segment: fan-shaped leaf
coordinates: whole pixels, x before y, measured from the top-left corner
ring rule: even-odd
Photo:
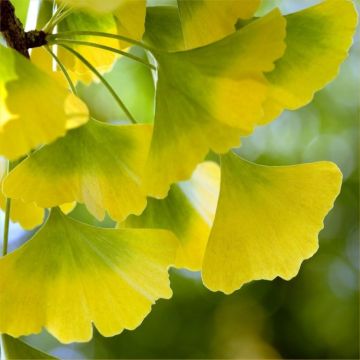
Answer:
[[[0,313],[0,331],[15,337],[40,332],[43,327],[62,342],[89,341],[92,335],[92,322],[103,336],[111,336],[119,333],[124,329],[135,329],[151,310],[151,306],[158,298],[169,298],[172,294],[169,284],[167,269],[174,261],[177,244],[176,238],[169,232],[165,230],[111,229],[97,228],[77,222],[65,216],[58,210],[53,210],[47,222],[35,236],[19,249],[0,259],[0,307],[7,310]]]
[[[264,279],[271,280],[278,276],[289,280],[296,275],[303,260],[312,256],[318,248],[317,236],[323,225],[323,219],[332,207],[341,185],[341,171],[331,162],[321,162],[291,166],[272,167],[259,165],[245,161],[236,155],[231,153],[222,157],[221,172],[221,186],[218,206],[213,226],[205,254],[203,268],[203,281],[210,290],[220,290],[226,293],[232,292],[251,280]]]
[[[226,38],[208,46],[188,51],[172,53],[159,52],[154,54],[159,64],[156,105],[155,124],[148,164],[146,178],[149,194],[155,197],[163,197],[167,192],[171,183],[188,178],[195,167],[204,157],[210,148],[216,152],[226,152],[229,148],[238,144],[240,135],[249,134],[262,115],[262,104],[266,97],[267,85],[262,72],[273,70],[273,63],[284,52],[285,21],[279,12],[275,10],[264,18],[252,23]]]
[[[15,159],[27,153],[32,149],[42,144],[48,143],[65,134],[67,129],[79,126],[87,122],[89,117],[86,105],[65,88],[61,87],[57,82],[18,53],[10,48],[6,48],[0,45],[0,154],[10,159]]]
[[[3,189],[7,196],[29,202],[34,202],[39,206],[46,208],[74,201],[85,204],[91,213],[99,219],[103,218],[106,210],[114,220],[122,221],[129,213],[140,214],[146,206],[146,195],[141,185],[141,177],[148,150],[152,129],[152,125],[132,125],[120,126],[104,124],[91,119],[87,125],[75,130],[70,131],[67,136],[37,151],[15,168],[4,181]]]
[[[276,117],[285,109],[296,109],[308,103],[312,100],[314,93],[322,88],[337,75],[340,65],[347,56],[355,30],[357,21],[357,15],[353,2],[346,0],[328,0],[308,9],[286,16],[287,26],[286,42],[287,46],[284,56],[276,62],[276,68],[266,76],[271,84],[269,98],[264,104],[265,114],[262,123],[268,122]]]

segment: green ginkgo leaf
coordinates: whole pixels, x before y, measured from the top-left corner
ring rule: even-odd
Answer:
[[[342,175],[336,165],[330,162],[321,162],[290,166],[263,166],[245,161],[233,153],[229,153],[221,158],[221,185],[218,206],[213,226],[205,253],[202,274],[205,285],[212,290],[220,290],[226,293],[231,293],[249,281],[261,279],[271,280],[278,276],[288,280],[297,274],[302,261],[312,256],[318,249],[318,233],[323,227],[323,219],[332,207],[340,190]]]
[[[197,167],[190,180],[172,185],[167,197],[162,200],[152,199],[148,199],[148,205],[144,212],[139,216],[129,216],[125,223],[125,227],[144,228],[159,228],[171,230],[176,235],[179,240],[180,245],[178,249],[175,264],[176,267],[185,268],[192,270],[200,270],[202,265],[203,256],[215,214],[220,184],[220,173],[218,164],[210,162],[204,162]]]
[[[143,168],[147,157],[152,130],[152,125],[127,125],[121,126],[105,124],[91,119],[85,126],[71,131],[63,138],[36,151],[13,170],[4,181],[3,186],[4,193],[11,198],[20,199],[26,202],[35,202],[38,206],[47,208],[74,201],[85,204],[90,212],[98,219],[103,219],[106,210],[114,220],[121,221],[129,214],[140,214],[146,206],[146,194],[141,184]]]
[[[274,61],[284,53],[285,21],[279,12],[276,10],[222,40],[210,45],[192,50],[172,53],[154,52],[158,65],[158,76],[155,121],[154,130],[146,174],[146,181],[149,194],[155,197],[163,197],[167,192],[171,183],[189,178],[194,168],[205,156],[210,149],[221,153],[238,144],[240,135],[249,134],[263,115],[262,106],[267,94],[267,85],[263,72],[271,71],[274,67]]]
[[[39,359],[56,359],[56,358],[35,348],[34,348],[22,341],[18,339],[13,338],[5,334],[1,334],[1,343],[2,359],[7,360],[17,360],[24,359],[22,360]]]
[[[119,333],[124,329],[135,329],[150,311],[153,303],[160,298],[170,298],[172,294],[168,277],[168,268],[174,261],[178,240],[167,230],[139,229],[107,229],[94,227],[80,223],[65,216],[59,210],[53,209],[46,223],[37,234],[20,248],[0,259],[0,307],[7,310],[0,313],[0,331],[15,337],[38,333],[44,328],[63,343],[89,341],[92,336],[92,323],[103,336],[112,336]]]
[[[75,128],[87,122],[89,118],[88,109],[83,102],[53,79],[11,48],[6,48],[0,45],[0,154],[10,159],[15,159],[27,153],[41,144],[49,143],[66,133],[67,129]]]
[[[154,6],[146,8],[146,17],[145,26],[144,41],[159,50],[170,51],[179,51],[185,49],[184,40],[178,10],[176,6]]]
[[[264,105],[265,115],[261,123],[268,122],[276,117],[285,109],[294,110],[308,103],[312,100],[314,93],[322,88],[337,75],[340,65],[348,55],[348,51],[352,41],[357,22],[357,15],[354,4],[347,0],[327,0],[317,5],[296,13],[286,16],[287,26],[286,42],[287,46],[284,56],[276,62],[276,67],[274,71],[266,75],[269,82],[271,84],[269,98]]]

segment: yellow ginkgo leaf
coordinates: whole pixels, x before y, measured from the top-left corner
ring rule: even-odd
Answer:
[[[42,224],[44,217],[45,209],[39,207],[31,201],[27,203],[20,200],[11,199],[10,216],[11,221],[19,223],[24,230],[30,230]],[[4,158],[0,158],[0,207],[4,212],[6,209],[6,198],[2,192],[2,184],[5,177],[6,169],[6,162]],[[70,213],[76,206],[76,201],[71,203],[67,203],[60,205],[61,210],[66,214]]]
[[[11,198],[20,199],[27,202],[34,202],[39,206],[46,208],[55,206],[74,201],[85,204],[90,212],[98,219],[103,219],[106,210],[114,220],[121,221],[129,214],[140,214],[146,206],[146,195],[141,184],[142,172],[146,159],[152,131],[152,125],[127,125],[121,126],[105,124],[91,119],[85,126],[71,131],[63,138],[36,151],[10,172],[3,184],[4,193]]]
[[[113,14],[91,14],[80,11],[74,11],[59,24],[59,33],[70,31],[91,31],[108,33],[113,34],[117,34],[117,25]],[[69,45],[89,61],[100,73],[104,73],[110,71],[115,61],[119,57],[116,53],[97,48],[91,46],[79,45],[71,43],[65,43]],[[94,80],[98,80],[95,74],[81,61],[71,53],[65,49],[58,47],[58,56],[61,61],[68,70],[73,81],[82,81],[85,83],[89,83]],[[120,43],[118,40],[105,37],[96,37],[88,35],[86,36],[72,36],[69,40],[78,40],[97,44],[118,49],[120,48]]]
[[[187,51],[170,53],[153,52],[158,64],[158,77],[154,133],[147,165],[146,182],[149,195],[162,198],[167,192],[171,183],[189,178],[196,165],[204,158],[209,149],[222,153],[234,146],[238,145],[240,135],[249,134],[263,114],[262,104],[267,94],[267,85],[263,72],[272,70],[275,62],[284,52],[285,21],[279,12],[275,10],[266,16],[244,27],[237,32],[211,45]]]
[[[40,359],[57,359],[50,355],[32,347],[24,342],[18,339],[13,338],[5,334],[1,334],[1,341],[2,359],[7,360],[19,360],[21,359],[26,360],[35,359],[33,360]]]
[[[205,254],[202,273],[205,285],[212,290],[220,290],[226,293],[231,293],[249,281],[261,279],[271,280],[278,276],[288,280],[297,274],[302,261],[312,256],[318,249],[318,233],[323,227],[323,219],[332,207],[335,199],[340,191],[342,175],[336,165],[330,162],[321,162],[290,166],[263,166],[245,161],[232,153],[223,156],[221,162],[221,187],[217,211]]]
[[[215,214],[220,184],[220,173],[218,164],[210,162],[204,162],[198,166],[190,180],[176,184],[172,186],[167,197],[163,200],[149,199],[147,207],[143,213],[139,216],[129,216],[124,226],[138,228],[159,228],[171,230],[178,238],[180,243],[177,253],[175,264],[176,267],[185,268],[192,270],[200,270],[207,241]]]
[[[176,51],[194,48],[209,44],[221,39],[237,30],[235,25],[239,19],[247,19],[251,17],[259,5],[259,0],[183,0],[177,0],[177,6],[153,6],[147,8],[146,17],[146,28],[144,40],[155,48],[167,51]]]
[[[10,48],[6,48],[0,45],[0,154],[10,159],[15,159],[27,153],[32,149],[42,144],[48,143],[65,134],[67,129],[79,126],[87,122],[89,118],[88,110],[85,104],[66,89],[62,87],[53,79],[30,62],[24,57]]]
[[[12,200],[11,203],[10,217],[11,221],[19,223],[23,229],[27,230],[31,230],[37,226],[41,225],[44,219],[44,209],[37,206],[33,203],[26,203],[20,200]],[[6,208],[6,199],[3,194],[0,194],[0,207],[4,212]]]
[[[29,230],[34,228],[42,223],[44,218],[44,209],[40,208],[33,203],[25,203],[20,200],[11,201],[10,215],[10,219],[14,222],[18,222],[24,229]],[[6,198],[2,192],[2,185],[6,172],[6,160],[0,157],[0,207],[4,212],[6,209]]]
[[[141,40],[145,30],[146,3],[146,0],[134,0],[130,1],[123,1],[119,6],[114,13],[117,21],[118,34],[125,36],[134,40]],[[122,48],[129,46],[129,44],[125,43],[121,43]]]
[[[75,208],[77,204],[76,202],[68,202],[70,203],[65,203],[59,206],[59,207],[63,213],[68,214],[72,212]]]
[[[185,48],[189,49],[206,45],[221,39],[235,31],[235,25],[238,19],[246,19],[251,18],[260,4],[260,0],[206,0],[177,0],[178,8]]]
[[[326,0],[317,5],[287,16],[286,40],[287,46],[284,56],[277,61],[275,70],[266,76],[271,84],[269,98],[264,105],[265,115],[261,123],[265,123],[277,117],[285,109],[296,109],[308,103],[312,100],[314,93],[322,88],[337,75],[340,65],[347,56],[354,34],[357,22],[357,15],[354,4],[347,0]]]
[[[107,13],[111,12],[115,10],[120,6],[127,2],[138,1],[136,0],[60,0],[64,3],[75,8],[91,11],[102,13]]]
[[[172,294],[169,284],[167,268],[174,262],[177,244],[176,238],[167,230],[113,229],[98,228],[83,224],[67,217],[58,210],[53,209],[47,222],[34,237],[17,250],[0,259],[0,307],[7,310],[0,313],[0,331],[15,337],[38,333],[44,328],[63,343],[89,341],[92,336],[92,323],[103,336],[112,336],[119,333],[124,329],[135,329],[151,310],[151,306],[158,298],[170,298]]]

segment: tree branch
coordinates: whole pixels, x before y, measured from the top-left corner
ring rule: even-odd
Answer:
[[[10,0],[0,0],[0,30],[3,34],[8,46],[14,49],[23,55],[27,58],[29,58],[29,54],[28,49],[42,46],[47,44],[46,37],[47,34],[43,31],[34,30],[27,32],[24,31],[23,25],[19,19],[16,16],[14,7]]]
[[[29,58],[29,55],[26,38],[26,34],[23,26],[20,20],[16,17],[15,13],[15,9],[10,0],[0,0],[0,30],[3,34],[8,46],[14,49],[20,53],[27,58]]]

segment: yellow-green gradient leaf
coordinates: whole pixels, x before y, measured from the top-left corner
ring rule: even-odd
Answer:
[[[7,310],[0,313],[0,331],[15,337],[37,333],[45,328],[60,341],[64,343],[89,341],[92,336],[92,323],[103,336],[112,336],[119,333],[124,329],[132,330],[137,327],[151,310],[151,306],[158,298],[170,298],[172,294],[169,284],[167,269],[174,261],[177,244],[176,238],[167,230],[139,229],[110,229],[98,228],[83,224],[67,217],[54,208],[47,222],[34,237],[17,250],[0,259],[0,307]]]
[[[177,0],[185,48],[189,49],[206,45],[221,39],[235,31],[235,25],[238,19],[246,19],[251,18],[260,4],[260,0],[206,0]]]
[[[90,212],[98,219],[103,219],[106,210],[114,220],[121,221],[129,214],[140,214],[146,206],[146,195],[141,183],[142,173],[146,159],[152,131],[152,125],[127,125],[121,126],[105,124],[91,119],[85,126],[71,131],[63,138],[36,151],[13,170],[4,181],[3,189],[7,196],[29,202],[33,202],[44,208],[57,206],[65,203],[74,201],[85,204]]]
[[[75,11],[65,18],[59,25],[59,32],[74,31],[92,31],[103,32],[113,34],[117,34],[118,30],[116,22],[112,14],[91,14],[80,11]],[[81,45],[75,45],[71,44],[69,45],[86,58],[100,73],[104,73],[110,71],[115,61],[119,57],[116,53],[92,47]],[[60,47],[58,49],[58,56],[61,61],[71,73],[73,81],[81,81],[88,83],[94,80],[98,81],[98,78],[80,60],[67,50]],[[120,50],[120,41],[104,37],[86,36],[73,36],[69,39],[91,42]]]
[[[66,4],[75,8],[81,9],[94,12],[103,13],[107,13],[111,12],[115,10],[120,6],[125,3],[135,1],[133,0],[62,0],[62,2]]]
[[[332,207],[335,199],[340,191],[342,175],[336,165],[330,162],[320,162],[290,166],[263,166],[245,161],[232,153],[223,156],[221,162],[221,187],[217,211],[204,258],[203,269],[203,281],[208,288],[214,291],[218,290],[228,293],[240,288],[243,284],[253,280],[264,279],[271,280],[278,276],[287,280],[295,276],[298,272],[302,261],[312,256],[318,249],[318,233],[323,227],[323,219]]]
[[[190,180],[172,185],[167,197],[163,200],[149,199],[147,207],[143,213],[139,216],[129,216],[124,226],[138,228],[158,228],[171,230],[177,237],[180,243],[177,253],[175,264],[176,267],[185,268],[192,270],[200,270],[206,245],[215,214],[220,184],[220,173],[218,164],[210,162],[204,162],[197,167]]]
[[[1,341],[2,359],[7,360],[17,360],[22,359],[26,360],[33,359],[56,359],[56,358],[35,348],[34,348],[22,341],[18,339],[13,338],[5,334],[1,334]]]
[[[149,158],[147,165],[146,180],[149,195],[162,198],[167,192],[171,183],[189,178],[196,165],[202,161],[209,149],[221,153],[238,144],[240,135],[249,134],[263,114],[262,105],[267,93],[267,84],[262,72],[271,71],[274,67],[273,62],[284,53],[285,20],[276,9],[266,16],[246,26],[237,32],[218,42],[204,47],[188,51],[171,53],[159,52],[154,54],[158,62],[158,76],[155,121],[154,130]]]
[[[0,154],[10,159],[15,159],[27,153],[32,149],[42,144],[49,143],[66,133],[67,128],[74,128],[87,122],[89,117],[87,108],[83,102],[72,94],[65,88],[60,86],[57,81],[53,79],[15,51],[11,49],[0,46]]]
[[[44,209],[40,208],[32,203],[25,203],[19,200],[13,200],[11,203],[10,218],[13,222],[17,222],[25,229],[29,230],[39,225],[43,222],[44,216]],[[3,194],[2,189],[2,185],[4,177],[5,177],[7,164],[5,159],[0,157],[0,210],[1,208],[4,212],[6,208],[6,198]]]
[[[265,104],[265,115],[262,122],[268,122],[276,117],[285,109],[296,109],[308,103],[312,100],[314,93],[322,88],[329,82],[336,77],[340,65],[347,56],[355,30],[357,21],[357,15],[353,2],[346,0],[327,0],[315,6],[293,14],[286,16],[287,23],[286,48],[284,56],[277,61],[275,70],[266,76],[271,85],[269,98]]]

